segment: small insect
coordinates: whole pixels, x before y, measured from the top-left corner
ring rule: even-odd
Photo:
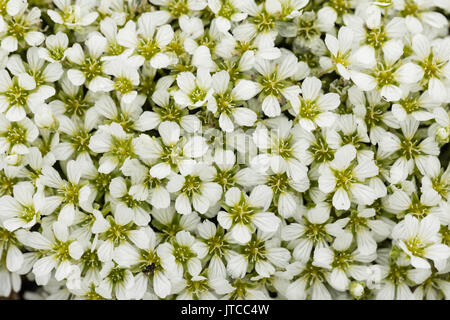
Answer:
[[[153,273],[154,272],[156,268],[155,264],[151,263],[151,264],[146,266],[142,271],[143,273],[148,275],[149,274]]]

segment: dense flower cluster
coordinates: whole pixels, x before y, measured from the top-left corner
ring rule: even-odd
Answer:
[[[25,298],[82,299],[450,299],[450,174],[449,159],[450,121],[450,47],[449,24],[450,0],[35,0],[0,0],[0,297],[19,291],[23,280],[37,283],[37,289],[26,293]]]

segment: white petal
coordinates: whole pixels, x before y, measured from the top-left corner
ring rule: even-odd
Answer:
[[[350,207],[350,200],[348,194],[344,189],[340,188],[334,193],[332,200],[333,205],[336,209],[341,210],[348,210]]]

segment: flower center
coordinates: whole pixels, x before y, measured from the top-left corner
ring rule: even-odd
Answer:
[[[297,36],[301,39],[305,41],[309,41],[315,38],[320,35],[320,32],[316,24],[316,16],[314,12],[304,12],[299,18],[297,24]]]
[[[185,181],[183,186],[181,190],[181,192],[186,194],[188,197],[192,197],[195,193],[196,194],[200,193],[201,181],[200,177],[198,176],[187,175],[185,178]]]
[[[398,285],[404,283],[407,279],[407,275],[408,267],[406,266],[400,266],[394,263],[390,265],[390,268],[388,274],[386,278],[396,285]]]
[[[24,39],[26,33],[30,28],[28,24],[24,18],[15,18],[9,23],[8,28],[7,35],[15,38],[20,41]]]
[[[300,273],[299,278],[303,278],[306,282],[306,289],[308,289],[316,283],[322,283],[326,281],[325,273],[323,268],[312,265],[312,261],[308,261],[308,262],[304,270]]]
[[[347,191],[349,190],[352,184],[356,182],[356,180],[353,176],[352,173],[353,169],[351,166],[343,170],[335,170],[333,171],[336,181],[336,189],[342,188]]]
[[[53,249],[55,253],[56,259],[60,262],[66,261],[71,259],[70,255],[69,250],[70,241],[64,242],[62,242],[56,239],[56,242],[53,248]]]
[[[259,260],[261,260],[265,259],[265,257],[266,251],[264,241],[262,241],[256,238],[255,238],[251,240],[246,245],[243,250],[244,255],[247,257],[250,263],[255,263]]]
[[[68,97],[64,98],[65,105],[66,111],[69,115],[73,116],[76,115],[80,117],[82,117],[85,113],[90,107],[91,106],[84,98],[82,94],[79,94],[72,97]]]
[[[26,144],[26,136],[27,134],[26,129],[21,126],[16,122],[12,122],[9,129],[6,133],[6,138],[10,145],[22,144]]]
[[[205,99],[207,92],[201,88],[197,87],[190,93],[189,97],[194,103],[199,101],[203,101]]]
[[[208,33],[204,33],[200,38],[199,40],[199,44],[202,45],[206,46],[211,51],[213,51],[216,45],[214,38]]]
[[[420,110],[420,105],[418,99],[411,96],[409,96],[405,98],[400,100],[399,103],[408,114],[412,113],[416,111]]]
[[[99,193],[104,193],[108,191],[109,191],[109,186],[112,179],[111,175],[110,174],[98,173],[97,174],[96,178],[92,181],[97,191],[98,189]]]
[[[121,45],[116,42],[118,41],[113,41],[109,43],[106,51],[108,55],[112,55],[114,56],[119,55],[124,52],[125,49],[126,48]]]
[[[334,157],[334,150],[330,148],[323,137],[324,136],[318,136],[315,140],[311,145],[309,149],[309,150],[314,158],[317,162],[322,163],[326,161],[332,161]]]
[[[447,62],[440,61],[438,58],[434,58],[433,52],[430,52],[429,56],[423,60],[417,62],[420,67],[422,67],[424,74],[424,78],[430,79],[431,78],[435,78],[440,79],[442,73],[441,70],[446,66]]]
[[[329,6],[332,7],[339,16],[342,16],[349,11],[350,7],[350,5],[347,0],[330,0],[329,2]]]
[[[261,33],[264,32],[268,32],[272,30],[275,26],[276,21],[275,17],[271,15],[264,9],[256,15],[256,16],[249,19],[252,23],[256,25],[256,27],[257,31]]]
[[[289,187],[289,179],[286,173],[279,173],[281,174],[276,174],[268,176],[265,184],[272,188],[273,192],[276,194],[280,194],[286,191]]]
[[[82,71],[85,76],[87,81],[91,81],[96,77],[102,74],[103,71],[102,66],[102,62],[99,60],[95,59],[91,57],[89,57],[85,59],[84,63],[80,66],[80,70]]]
[[[336,251],[334,257],[332,264],[331,264],[333,268],[337,268],[343,270],[347,270],[350,266],[353,260],[353,258],[352,254],[347,252],[341,251]]]
[[[229,116],[231,115],[234,107],[233,103],[233,99],[229,93],[221,93],[223,94],[216,95],[217,107],[217,113],[220,114],[224,113],[225,114]]]
[[[376,49],[380,49],[384,44],[387,40],[389,40],[385,31],[384,26],[380,26],[379,28],[373,29],[366,28],[366,43],[375,48]]]
[[[236,11],[234,7],[231,3],[230,1],[226,0],[222,5],[218,13],[218,15],[223,17],[229,20],[234,13],[236,13]]]
[[[184,115],[184,111],[176,107],[174,104],[171,103],[161,108],[158,108],[156,111],[160,116],[162,122],[165,121],[172,121],[178,123],[180,123],[181,119]]]
[[[301,101],[299,109],[299,117],[311,120],[315,119],[320,113],[320,111],[319,107],[316,103],[315,101],[312,101],[308,99],[301,99]]]
[[[134,208],[139,207],[142,203],[143,202],[134,199],[131,195],[127,194],[120,199],[126,204],[126,206],[129,208]]]
[[[406,157],[407,160],[413,159],[418,156],[420,155],[419,140],[417,139],[410,139],[406,138],[400,141],[400,151],[402,156]]]
[[[380,89],[385,86],[390,85],[398,85],[394,78],[394,73],[395,69],[390,66],[381,63],[380,62],[374,71],[374,74],[373,74],[376,81],[379,89]]]
[[[18,179],[14,177],[9,177],[4,174],[3,170],[1,171],[0,172],[0,195],[3,195],[7,194],[8,195],[12,195],[14,185],[17,183]]]
[[[12,106],[24,106],[27,104],[28,92],[27,90],[21,87],[18,83],[16,79],[14,79],[12,86],[5,93],[5,95]]]
[[[208,246],[209,254],[212,256],[216,255],[219,257],[223,257],[225,254],[226,250],[230,249],[229,248],[229,244],[225,241],[225,238],[223,234],[220,234],[205,241],[206,245]]]
[[[292,154],[293,150],[292,149],[292,137],[290,134],[290,136],[284,139],[279,139],[273,138],[271,149],[270,151],[281,156],[284,160],[289,159],[293,157]]]
[[[174,169],[176,169],[178,165],[178,160],[182,159],[180,154],[181,150],[179,146],[178,145],[168,146],[162,144],[162,149],[161,153],[160,158],[161,161],[168,164]]]
[[[78,203],[79,191],[79,187],[78,185],[71,182],[66,182],[61,188],[61,189],[57,192],[61,194],[63,198],[63,202],[69,204],[73,204]]]
[[[435,177],[437,178],[432,179],[432,183],[433,189],[437,192],[445,199],[447,199],[449,195],[450,191],[450,183],[447,183],[443,178],[442,181],[439,177]]]
[[[156,55],[160,50],[156,41],[152,38],[148,39],[141,39],[138,44],[136,50],[137,53],[142,56],[148,61]]]
[[[81,258],[82,264],[84,265],[83,272],[84,274],[87,270],[91,269],[95,269],[93,270],[100,269],[101,267],[101,263],[99,259],[98,258],[96,251],[86,250],[83,254]]]
[[[384,105],[380,104],[380,105],[371,106],[367,106],[366,109],[366,114],[364,119],[366,123],[369,128],[372,128],[381,124],[383,116],[386,110],[386,104]]]
[[[431,207],[426,205],[421,202],[418,196],[414,193],[411,197],[411,204],[409,208],[408,209],[408,213],[412,214],[414,216],[419,218],[423,218],[425,216],[430,212],[431,208]]]
[[[170,13],[174,18],[178,18],[181,17],[181,16],[189,13],[189,8],[187,2],[187,0],[173,0],[168,2],[168,10]]]
[[[39,212],[32,206],[25,206],[27,207],[22,207],[22,211],[20,213],[19,217],[27,223],[33,220],[33,219],[35,216],[37,221],[38,220],[40,216]]]
[[[225,193],[228,189],[229,189],[235,185],[235,181],[234,176],[235,172],[232,170],[222,170],[218,169],[213,181],[216,182],[221,185]]]
[[[173,254],[175,258],[176,261],[180,263],[185,263],[192,258],[195,257],[195,254],[191,251],[189,247],[181,245],[180,245],[177,243],[174,244],[174,249]]]
[[[89,150],[90,133],[81,128],[80,127],[74,135],[69,137],[69,139],[72,144],[77,152],[88,152]]]
[[[426,244],[423,243],[422,240],[417,237],[412,237],[414,238],[411,238],[405,243],[407,248],[411,253],[412,255],[420,257],[421,255],[422,257],[425,251],[426,245]]]
[[[112,141],[111,148],[110,152],[119,159],[120,163],[121,162],[125,161],[125,159],[133,155],[133,150],[132,139],[130,138],[124,139],[120,139],[116,137],[112,136]]]
[[[356,233],[363,230],[368,228],[367,219],[359,216],[357,211],[352,211],[350,216],[350,220],[348,224],[348,225],[351,229],[353,233]]]
[[[124,281],[126,276],[126,269],[124,268],[120,268],[116,267],[116,268],[111,269],[107,277],[114,285],[120,283]]]
[[[140,267],[141,271],[148,275],[152,274],[156,271],[163,271],[163,268],[161,264],[161,260],[157,254],[153,251],[140,250],[140,254],[143,261],[143,262],[140,263]]]
[[[404,17],[409,16],[418,16],[419,10],[419,8],[415,1],[410,0],[406,0],[404,5],[404,9],[399,13]]]
[[[259,81],[261,85],[263,95],[266,96],[273,95],[271,96],[280,97],[281,95],[281,91],[287,86],[287,82],[282,80],[277,79],[277,73],[276,71],[271,74],[264,77]]]
[[[231,293],[230,298],[230,300],[245,299],[247,292],[248,289],[252,287],[250,283],[245,282],[239,278],[235,280],[235,282],[231,285],[236,289]]]
[[[128,93],[133,90],[134,87],[130,79],[129,79],[125,77],[119,77],[114,80],[114,87],[121,95]]]
[[[232,207],[231,207],[227,210],[232,217],[233,224],[241,224],[246,225],[250,224],[251,220],[251,216],[257,212],[259,208],[255,207],[252,207],[248,204],[243,196],[241,196],[241,200],[237,203]]]
[[[49,55],[53,60],[58,61],[62,60],[64,56],[64,48],[58,47],[55,47],[51,48],[47,48],[49,52]]]
[[[188,276],[188,278],[186,282],[186,289],[193,294],[194,298],[198,298],[202,293],[210,291],[209,290],[208,279],[193,280],[191,276]]]
[[[326,223],[320,224],[315,224],[310,222],[306,219],[304,219],[304,221],[305,231],[304,236],[311,241],[316,244],[320,243],[322,241],[331,239],[330,238],[330,237],[326,231],[325,227]]]
[[[115,223],[114,219],[107,219],[110,223],[110,227],[105,233],[106,238],[112,241],[114,244],[116,246],[125,241],[131,228],[126,225],[120,225]]]

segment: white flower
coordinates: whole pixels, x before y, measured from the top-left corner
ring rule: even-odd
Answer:
[[[189,214],[192,212],[192,208],[202,214],[206,213],[209,208],[215,205],[220,198],[222,193],[222,189],[219,184],[212,182],[214,174],[214,168],[206,165],[202,163],[198,163],[192,159],[192,161],[186,160],[183,164],[179,166],[180,171],[180,175],[172,175],[169,179],[167,186],[167,190],[172,193],[177,193],[175,204],[176,210],[181,214]]]
[[[442,108],[435,108],[433,111],[436,124],[431,126],[430,125],[429,132],[432,133],[434,137],[435,136],[437,141],[441,141],[444,142],[449,140],[450,136],[450,117],[448,113]]]
[[[137,30],[135,21],[130,21],[117,33],[117,43],[131,50],[137,55],[149,62],[152,67],[158,69],[165,68],[174,62],[172,57],[164,53],[164,49],[171,41],[174,35],[171,25],[164,24],[168,17],[161,11],[156,11],[144,14],[140,16],[137,22]]]
[[[450,68],[449,64],[450,56],[450,42],[447,40],[436,40],[431,44],[427,37],[421,34],[416,34],[412,40],[412,48],[414,52],[413,60],[422,68],[424,75],[420,82],[423,87],[427,89],[431,98],[439,103],[447,101],[447,92],[443,81],[450,79]]]
[[[344,79],[349,80],[351,75],[348,69],[352,62],[351,54],[353,45],[353,32],[351,28],[345,27],[340,27],[337,38],[332,35],[328,34],[326,35],[325,42],[326,45],[331,54],[330,58],[324,57],[321,58],[321,64],[324,69],[330,68],[335,68],[336,70]]]
[[[103,279],[100,283],[96,289],[98,293],[108,299],[110,299],[114,296],[119,300],[127,300],[131,299],[134,295],[133,289],[135,280],[133,275],[130,270],[116,266],[115,266],[113,262],[107,262],[104,266],[101,271],[101,275]]]
[[[107,91],[110,86],[110,80],[106,78],[103,69],[103,62],[101,61],[101,57],[105,51],[107,43],[104,37],[96,33],[91,33],[85,43],[88,52],[84,53],[82,46],[78,43],[76,43],[65,51],[66,56],[69,61],[73,63],[73,67],[67,71],[68,77],[72,84],[78,86],[86,83],[89,89],[95,92],[100,91]]]
[[[29,46],[39,46],[44,41],[45,37],[43,33],[39,31],[39,25],[41,21],[40,16],[42,11],[38,8],[34,7],[28,10],[28,4],[26,1],[16,0],[9,0],[6,10],[10,17],[4,20],[2,16],[1,20],[0,18],[1,48],[8,52],[14,52],[16,51],[25,44]]]
[[[53,1],[56,6],[58,10],[53,10],[51,9],[47,10],[47,13],[54,22],[58,24],[63,24],[67,27],[73,29],[78,29],[87,26],[91,24],[96,20],[99,15],[98,12],[90,12],[93,7],[93,3],[88,1],[76,1],[75,4],[71,4],[72,0],[55,0]]]
[[[339,210],[348,210],[352,202],[359,204],[372,204],[377,197],[373,189],[364,183],[366,179],[378,175],[378,168],[373,160],[365,159],[356,164],[352,163],[356,156],[356,151],[354,147],[350,145],[346,145],[337,150],[333,161],[328,164],[328,168],[322,170],[319,180],[319,187],[322,192],[327,193],[333,193],[333,206]]]
[[[66,33],[61,32],[56,33],[56,34],[46,37],[45,42],[46,48],[41,47],[39,50],[39,55],[41,58],[53,63],[58,61],[62,61],[65,57],[65,50],[67,49],[69,42],[68,38]]]
[[[113,210],[118,210],[122,211],[127,210],[131,210],[133,217],[133,221],[139,226],[144,226],[149,224],[151,218],[148,212],[149,208],[148,204],[144,201],[138,200],[130,194],[131,190],[127,185],[126,181],[121,176],[116,178],[112,179],[109,187],[110,194],[112,198],[111,201],[111,205]]]
[[[10,231],[14,231],[20,228],[29,229],[40,221],[41,215],[48,215],[55,209],[58,204],[50,201],[46,203],[46,199],[42,190],[35,191],[33,185],[29,182],[23,182],[14,186],[14,197],[9,196],[7,195],[0,198],[1,207],[0,214],[2,218],[4,228]]]
[[[231,188],[225,195],[226,211],[220,211],[218,214],[218,220],[221,226],[225,229],[230,230],[232,238],[237,242],[244,245],[250,241],[252,232],[256,229],[266,232],[276,232],[280,223],[280,219],[270,212],[266,211],[270,204],[272,196],[272,190],[266,186],[262,185],[254,188],[249,197],[236,187]]]
[[[450,256],[450,248],[446,245],[440,243],[440,239],[438,235],[440,224],[438,219],[434,216],[430,215],[419,221],[418,219],[410,215],[407,215],[404,220],[395,227],[392,232],[393,239],[397,242],[398,246],[409,256],[412,265],[416,268],[431,268],[430,264],[427,259],[433,260],[434,266],[438,268],[443,265],[441,263]]]
[[[159,246],[159,256],[163,259],[167,259],[174,262],[169,266],[173,271],[173,281],[182,278],[184,268],[192,276],[198,276],[202,270],[201,259],[206,255],[207,251],[201,246],[199,241],[194,238],[188,231],[179,231],[172,242],[165,242]]]
[[[135,265],[140,269],[140,273],[134,278],[133,299],[141,299],[147,290],[147,286],[151,284],[157,296],[164,298],[171,293],[171,288],[170,273],[166,270],[175,264],[173,256],[165,256],[164,260],[159,253],[158,245],[155,233],[149,228],[142,228],[131,233],[130,237],[136,247],[126,243],[119,246],[114,250],[114,259],[120,266],[128,268]]]
[[[120,125],[114,122],[109,126],[104,126],[99,130],[90,138],[89,147],[91,150],[97,153],[103,153],[100,163],[99,172],[104,173],[110,173],[118,166],[123,164],[126,159],[134,152],[134,143],[131,135],[126,133]]]
[[[197,116],[189,114],[187,106],[181,106],[173,102],[173,98],[165,88],[155,90],[152,96],[152,100],[156,105],[153,109],[153,111],[144,111],[135,123],[136,129],[140,131],[145,131],[155,129],[163,122],[170,121],[175,123],[182,127],[186,131],[190,133],[198,131],[201,127],[201,123]]]
[[[229,73],[225,71],[221,71],[212,75],[212,87],[214,93],[208,102],[207,106],[209,110],[219,117],[219,124],[222,130],[226,132],[232,132],[234,129],[234,123],[243,126],[252,127],[257,118],[257,116],[254,111],[244,107],[236,107],[244,101],[249,100],[257,94],[259,90],[257,83],[243,79],[238,81],[230,93],[229,85],[230,79]]]
[[[257,127],[252,136],[254,143],[262,152],[251,159],[251,166],[256,170],[263,173],[270,168],[285,168],[287,175],[297,181],[302,180],[306,177],[307,169],[301,160],[301,144],[296,142],[296,137],[291,132],[292,122],[285,117],[279,117],[265,123],[270,127],[260,126]]]
[[[298,95],[300,91],[300,88],[289,81],[289,78],[293,76],[296,70],[297,64],[297,59],[292,53],[283,55],[272,63],[262,59],[257,59],[254,67],[261,76],[258,79],[261,92],[259,96],[262,101],[262,109],[265,115],[269,117],[275,117],[280,115],[281,111],[281,104],[283,97],[292,104],[298,104]]]
[[[368,272],[368,267],[362,264],[373,261],[376,256],[375,251],[370,255],[361,254],[358,250],[352,251],[350,248],[351,242],[351,237],[348,233],[344,233],[334,240],[332,248],[318,248],[314,253],[313,265],[319,267],[327,269],[332,271],[327,276],[328,283],[335,289],[339,291],[345,291],[349,289],[350,281],[352,278],[357,281],[362,281],[366,280]]]
[[[415,0],[394,0],[393,3],[395,9],[400,11],[405,12],[406,16],[404,18],[405,25],[412,34],[416,34],[421,32],[428,27],[439,29],[447,25],[448,23],[447,19],[440,13],[432,10],[434,4]]]
[[[215,23],[220,31],[225,33],[230,30],[232,22],[239,22],[243,20],[247,17],[247,13],[245,13],[238,9],[239,5],[239,1],[233,0],[222,2],[219,0],[208,0],[208,6],[213,12],[216,16]]]
[[[333,93],[321,94],[322,83],[317,77],[308,77],[303,81],[301,89],[302,95],[299,101],[299,104],[293,104],[292,107],[297,120],[302,128],[309,131],[313,131],[318,126],[322,128],[332,127],[336,119],[335,114],[331,111],[338,107],[340,103],[339,94]]]
[[[1,145],[0,150],[5,153],[7,162],[12,165],[19,165],[22,161],[22,156],[28,154],[30,150],[29,146],[35,141],[39,134],[38,128],[35,125],[29,118],[24,118],[23,120],[15,122],[11,122],[6,119],[4,115],[0,115],[0,122],[1,126],[0,133],[0,139]]]
[[[67,164],[66,170],[68,181],[62,179],[57,171],[53,167],[45,166],[42,170],[42,174],[39,178],[40,183],[45,186],[58,190],[58,195],[52,196],[51,199],[56,202],[56,207],[61,206],[61,209],[58,215],[58,220],[61,225],[69,226],[74,222],[76,213],[79,207],[89,208],[93,200],[91,190],[87,184],[80,181],[81,177],[81,172],[83,165],[71,159]]]
[[[276,0],[271,0],[259,5],[258,6],[254,0],[246,0],[235,3],[239,9],[254,19],[249,19],[249,22],[242,23],[233,29],[233,35],[236,40],[241,41],[248,41],[252,40],[258,48],[264,48],[273,47],[275,38],[277,34],[275,26],[275,15],[281,11],[281,4]]]
[[[197,76],[190,72],[183,72],[178,75],[176,81],[179,90],[175,91],[173,95],[176,103],[183,106],[187,106],[198,107],[204,105],[211,97],[214,91],[211,87],[212,85],[212,79],[210,73],[205,69],[197,69]]]
[[[26,107],[30,108],[36,105],[43,102],[45,98],[38,92],[32,92],[36,87],[36,82],[31,76],[25,73],[20,74],[11,78],[9,74],[6,70],[0,70],[0,112],[5,114],[6,118],[10,121],[21,121],[26,117],[27,111]]]
[[[407,119],[399,124],[403,134],[403,140],[391,133],[387,133],[384,138],[380,142],[380,151],[381,151],[388,155],[398,151],[400,156],[395,160],[390,169],[390,177],[392,183],[397,183],[406,179],[415,166],[423,172],[427,160],[430,155],[435,156],[439,154],[438,146],[434,138],[429,137],[421,141],[415,137],[419,124],[419,122],[413,119]]]
[[[383,48],[383,60],[378,63],[373,59],[367,67],[369,70],[365,72],[355,71],[352,70],[351,75],[352,80],[362,91],[379,90],[381,96],[387,101],[396,101],[400,99],[405,89],[401,87],[418,83],[424,74],[423,70],[416,64],[409,62],[403,63],[399,59],[403,53],[403,43],[398,40],[390,40]]]
[[[15,232],[11,232],[4,228],[3,224],[0,222],[0,234],[2,234],[2,239],[0,243],[2,246],[2,253],[5,257],[5,261],[4,270],[3,268],[1,277],[3,278],[2,286],[0,292],[1,296],[8,296],[12,287],[17,292],[20,286],[21,282],[17,281],[18,273],[24,264],[25,257],[23,253],[17,245],[17,240]]]
[[[52,229],[44,236],[37,232],[26,231],[22,229],[16,233],[19,240],[26,245],[41,251],[44,254],[33,264],[33,272],[38,283],[45,284],[50,280],[52,270],[56,268],[55,278],[59,281],[68,277],[74,267],[73,262],[79,259],[83,253],[83,249],[81,243],[70,236],[67,226],[56,221],[51,227]]]

